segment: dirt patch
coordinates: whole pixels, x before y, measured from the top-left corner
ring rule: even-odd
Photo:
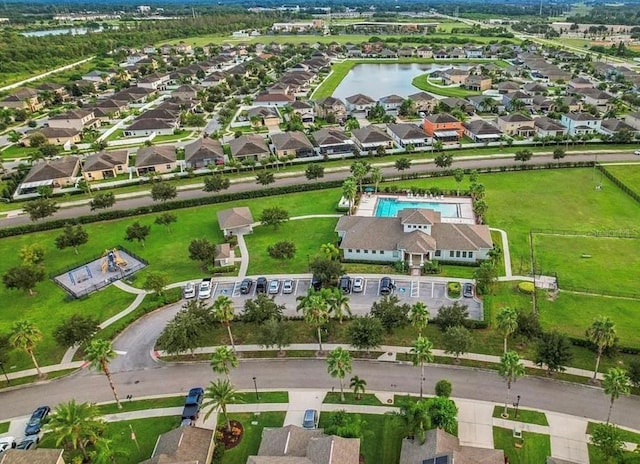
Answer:
[[[236,447],[242,440],[244,433],[243,425],[239,422],[231,419],[230,423],[231,427],[229,431],[227,428],[226,423],[218,427],[216,431],[216,441],[223,444],[226,450]]]

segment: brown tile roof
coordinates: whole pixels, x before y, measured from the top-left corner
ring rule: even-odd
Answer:
[[[79,158],[75,156],[65,156],[59,159],[43,161],[35,163],[23,181],[25,183],[44,181],[72,177],[77,174],[79,166]]]
[[[295,150],[309,148],[313,148],[313,146],[305,134],[300,131],[291,131],[293,132],[288,132],[272,134],[271,137],[272,142],[276,150]]]
[[[346,101],[351,104],[357,105],[361,105],[372,104],[376,102],[370,97],[366,95],[362,94],[356,94],[346,98]]]
[[[361,143],[386,143],[392,140],[391,137],[379,128],[376,126],[370,125],[365,127],[353,130],[351,135]]]
[[[239,156],[265,155],[269,155],[270,152],[263,137],[259,135],[243,135],[229,142],[231,153],[234,157]]]
[[[209,138],[199,138],[184,146],[185,156],[185,161],[195,161],[207,159],[224,157],[224,151],[221,142],[215,139]]]
[[[253,224],[254,221],[251,213],[249,207],[236,207],[230,209],[218,211],[217,216],[218,222],[221,229],[231,229],[244,227]]]
[[[60,137],[64,138],[68,137],[71,138],[80,135],[81,131],[71,128],[59,128],[47,127],[43,127],[39,129],[38,128],[37,132],[41,133],[47,138],[60,138]]]
[[[342,144],[346,141],[350,141],[349,137],[342,130],[334,128],[323,128],[315,131],[312,135],[318,146],[327,145],[331,145]]]
[[[503,450],[498,450],[465,446],[460,446],[458,438],[448,434],[439,428],[427,431],[424,444],[420,444],[417,440],[403,439],[400,460],[400,464],[415,464],[434,457],[448,455],[450,458],[448,462],[459,464],[503,464],[505,459]]]
[[[230,258],[232,255],[231,248],[229,243],[222,243],[224,244],[219,244],[215,246],[214,259],[221,259]]]
[[[401,224],[414,224],[418,225],[421,224],[432,225],[441,222],[441,213],[434,210],[419,208],[406,208],[398,212],[397,216],[400,220]]]
[[[143,147],[139,148],[136,154],[135,166],[138,167],[159,165],[160,164],[176,163],[176,158],[175,147],[171,145],[166,145],[164,146],[157,146]]]
[[[193,464],[208,463],[213,447],[213,439],[214,431],[197,427],[181,427],[163,434],[159,436],[151,459],[142,462],[139,464]]]
[[[439,224],[434,224],[431,229],[431,234],[436,241],[438,249],[447,250],[469,250],[473,251],[482,248],[492,248],[492,242],[490,233],[487,227],[482,225],[456,224],[448,223],[441,223]]]
[[[83,171],[92,171],[108,169],[112,169],[116,166],[126,164],[128,160],[128,150],[117,150],[115,151],[102,151],[93,155],[88,156],[85,160],[83,166]]]
[[[64,462],[62,455],[64,450],[58,449],[53,449],[39,448],[41,449],[22,450],[10,449],[8,450],[0,456],[0,464],[63,464]]]
[[[90,111],[75,109],[77,110],[72,110],[53,116],[48,119],[53,120],[65,120],[80,119],[84,118],[93,114],[94,112]]]

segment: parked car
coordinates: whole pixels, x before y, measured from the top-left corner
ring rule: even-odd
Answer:
[[[181,418],[182,420],[182,425],[190,425],[198,419],[201,403],[203,398],[204,390],[198,386],[194,388],[190,389],[186,398]],[[185,422],[190,421],[187,423]]]
[[[185,404],[201,404],[203,399],[204,390],[200,387],[194,387],[189,390],[187,397],[185,401]]]
[[[256,293],[266,293],[268,284],[266,277],[259,277],[256,282]]]
[[[634,155],[639,155],[640,157],[640,150],[636,150],[635,152],[634,150]]]
[[[212,287],[211,278],[206,278],[199,284],[198,293],[198,297],[201,299],[206,299],[211,297],[212,291]]]
[[[469,283],[465,283],[464,285],[463,283],[463,296],[466,298],[473,298],[474,294],[474,291],[473,284]]]
[[[322,285],[322,283],[319,277],[315,275],[312,276],[311,286],[315,291],[319,291],[321,289]]]
[[[40,431],[43,420],[47,417],[50,411],[50,407],[46,406],[41,406],[36,409],[32,414],[26,426],[25,431],[26,436],[38,434]]]
[[[313,429],[317,428],[319,416],[317,410],[311,409],[307,409],[304,414],[302,426],[306,429]]]
[[[381,295],[388,295],[392,293],[395,288],[395,286],[394,282],[391,278],[387,277],[383,277],[380,282],[380,290],[379,290]]]
[[[15,448],[16,446],[15,438],[11,436],[6,436],[1,438],[0,439],[0,455],[2,455],[6,450]]]
[[[279,280],[275,279],[270,281],[269,286],[268,293],[271,294],[278,294],[280,288],[280,284]]]
[[[352,286],[352,281],[350,277],[348,276],[342,276],[339,281],[338,286],[344,294],[348,294],[351,292]]]
[[[364,288],[364,278],[362,277],[354,277],[353,282],[352,291],[355,293],[359,293],[363,292]]]
[[[283,283],[282,289],[282,293],[285,294],[291,294],[293,291],[293,281],[291,280],[285,280]]]
[[[15,448],[19,450],[24,450],[35,449],[39,443],[39,439],[40,439],[38,435],[31,435],[24,438],[17,444]]]
[[[196,286],[193,282],[189,282],[184,286],[183,291],[183,296],[185,299],[194,298],[196,295]]]
[[[240,293],[245,295],[250,293],[251,289],[253,285],[253,280],[248,278],[246,278],[241,282],[240,289]]]

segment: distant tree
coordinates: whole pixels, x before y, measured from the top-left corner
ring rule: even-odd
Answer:
[[[525,373],[524,365],[522,363],[518,355],[515,351],[508,351],[501,356],[501,361],[498,368],[499,375],[504,378],[507,384],[507,391],[504,409],[503,413],[503,417],[508,417],[508,408],[510,397],[510,392],[512,384],[520,377],[522,377]]]
[[[202,300],[189,300],[170,322],[166,325],[157,341],[158,347],[170,354],[174,355],[188,351],[193,355],[195,350],[199,346],[198,338],[202,331],[202,328],[207,322],[203,316],[204,312],[208,310]]]
[[[296,309],[302,311],[304,319],[306,323],[315,327],[316,328],[320,352],[323,352],[322,343],[322,327],[329,321],[329,309],[326,301],[321,294],[310,291],[306,296],[298,297],[299,304]]]
[[[176,186],[163,181],[153,183],[151,190],[151,196],[154,201],[158,201],[165,202],[171,199],[176,198],[177,194],[177,190]]]
[[[177,216],[173,213],[169,212],[165,212],[156,217],[154,222],[159,225],[163,225],[170,234],[171,231],[171,224],[177,222]]]
[[[440,328],[444,333],[449,327],[464,326],[467,324],[467,320],[469,316],[467,306],[458,302],[454,302],[452,305],[442,306],[438,311],[437,322]]]
[[[43,133],[39,132],[34,132],[33,134],[29,136],[29,146],[33,148],[38,148],[43,145],[47,143],[47,139]]]
[[[420,366],[421,370],[420,383],[420,399],[423,395],[423,389],[425,377],[424,376],[424,367],[425,363],[433,362],[433,356],[432,352],[433,344],[425,337],[419,336],[413,343],[409,352],[414,366]]]
[[[310,270],[320,281],[322,286],[326,287],[335,283],[340,276],[345,272],[341,262],[339,260],[335,260],[321,256],[317,256],[309,263]]]
[[[532,158],[533,154],[532,150],[527,149],[523,149],[523,150],[516,151],[514,159],[523,163],[530,160]]]
[[[305,170],[305,175],[308,180],[317,180],[324,177],[324,171],[325,171],[324,167],[319,164],[315,163],[310,163]]]
[[[408,303],[400,304],[399,298],[395,295],[388,296],[384,296],[379,300],[374,302],[370,312],[373,317],[378,318],[388,333],[392,333],[393,329],[404,327],[409,323],[408,314],[411,308]]]
[[[538,337],[542,333],[542,329],[537,314],[530,310],[525,310],[519,309],[518,312],[516,335],[528,340],[532,340]]]
[[[274,259],[279,260],[283,262],[286,260],[291,260],[295,256],[296,250],[295,242],[284,240],[271,245],[267,246],[267,251],[270,257]]]
[[[105,209],[113,206],[116,201],[115,196],[111,191],[106,193],[99,193],[95,195],[89,204],[92,211],[98,209]]]
[[[265,208],[262,212],[259,219],[262,225],[267,226],[272,226],[274,230],[277,230],[281,224],[289,220],[289,212],[281,207],[275,206],[276,207]]]
[[[6,288],[21,290],[29,293],[29,295],[33,295],[33,290],[37,284],[45,279],[46,275],[43,267],[38,265],[21,265],[8,269],[7,271],[3,276],[3,283]]]
[[[372,168],[370,176],[371,180],[371,181],[374,185],[374,193],[378,192],[379,183],[383,181],[383,176],[382,171],[380,167],[377,166]]]
[[[202,238],[200,239],[195,239],[191,241],[188,248],[189,254],[189,258],[192,260],[201,262],[202,269],[205,270],[207,266],[213,263],[215,255],[215,245],[206,238]]]
[[[597,352],[596,363],[592,380],[596,381],[599,366],[602,355],[605,349],[613,346],[616,341],[616,332],[615,323],[608,317],[604,316],[600,316],[593,320],[586,332],[587,339],[596,346]]]
[[[55,328],[53,334],[54,338],[59,345],[66,348],[71,347],[77,344],[88,342],[99,329],[99,321],[90,315],[75,314],[65,319],[60,325]]]
[[[431,424],[433,426],[446,431],[447,433],[454,434],[457,428],[458,421],[457,418],[458,409],[453,401],[446,397],[437,396],[428,400],[428,412]]]
[[[469,330],[463,326],[453,326],[447,328],[444,333],[443,345],[445,349],[445,353],[454,355],[457,363],[459,360],[459,356],[470,351],[473,342],[473,338]]]
[[[40,368],[34,353],[37,344],[42,341],[43,337],[42,333],[30,320],[17,320],[12,326],[9,337],[9,343],[15,348],[24,351],[29,355],[36,370],[38,377],[41,378],[44,376]]]
[[[21,260],[24,265],[39,265],[43,263],[45,255],[45,249],[39,242],[34,242],[29,244],[24,245],[20,250],[19,255]]]
[[[255,299],[249,299],[245,300],[242,318],[245,322],[255,323],[260,325],[271,319],[282,320],[285,305],[280,305],[276,303],[274,297],[270,297],[260,292]]]
[[[410,310],[408,316],[409,321],[413,327],[417,328],[418,332],[418,335],[422,335],[423,330],[425,330],[428,324],[429,318],[429,312],[427,306],[422,302],[417,302],[412,305]]]
[[[66,224],[61,234],[55,238],[56,247],[61,250],[69,247],[73,248],[76,255],[78,254],[78,247],[88,242],[88,234],[82,225],[78,225]]]
[[[352,214],[353,207],[357,193],[357,185],[356,181],[353,177],[349,177],[343,182],[342,189],[342,195],[349,203],[349,210],[348,214]]]
[[[29,215],[31,220],[35,222],[35,221],[51,216],[57,212],[60,206],[53,200],[44,198],[37,198],[26,203],[23,207],[24,211]]]
[[[605,394],[609,395],[610,399],[610,403],[607,418],[607,424],[610,423],[610,419],[614,402],[622,395],[629,395],[631,390],[631,382],[625,370],[617,367],[609,369],[607,373],[605,373],[603,380],[603,386]]]
[[[437,167],[442,168],[447,168],[451,166],[453,162],[453,155],[449,154],[445,154],[443,153],[438,155],[434,158],[434,162]]]
[[[130,241],[136,240],[141,244],[144,249],[145,241],[148,236],[150,232],[150,226],[146,225],[142,225],[137,221],[126,228],[125,232],[125,240]]]
[[[219,295],[214,302],[211,309],[216,321],[218,321],[227,328],[230,343],[234,351],[236,350],[232,332],[231,329],[231,324],[235,317],[235,311],[232,300],[227,295]]]
[[[105,140],[97,140],[93,142],[92,142],[90,147],[92,152],[99,152],[106,149],[109,143]]]
[[[109,340],[99,339],[93,339],[85,349],[85,357],[89,364],[90,368],[105,374],[117,405],[120,410],[122,408],[115,385],[113,381],[109,367],[109,362],[115,358],[116,354]]]
[[[623,456],[623,452],[625,443],[619,428],[614,425],[608,423],[604,424],[597,423],[594,426],[591,434],[590,441],[594,446],[599,454],[605,459],[605,462],[622,462],[618,460]]]
[[[561,159],[565,157],[565,151],[563,148],[559,147],[553,150],[553,159],[557,160]]]
[[[153,292],[157,295],[162,295],[165,287],[169,284],[169,277],[165,274],[157,272],[148,273],[142,288],[148,291]]]
[[[61,147],[53,144],[46,143],[39,146],[38,151],[41,155],[42,157],[47,158],[52,158],[56,156],[60,153],[61,149]]]
[[[395,162],[395,167],[398,171],[402,171],[410,168],[411,166],[411,160],[407,158],[397,158]]]
[[[356,400],[360,400],[365,392],[366,387],[367,383],[365,379],[363,379],[356,375],[350,379],[350,387],[354,392]]]
[[[345,123],[345,130],[348,131],[352,131],[360,128],[360,124],[357,118],[352,117],[348,117]]]
[[[350,352],[340,347],[338,347],[330,352],[327,358],[327,369],[330,376],[339,379],[340,385],[341,401],[345,402],[344,389],[344,379],[347,374],[351,373],[352,369],[352,362]]]
[[[462,182],[464,179],[464,172],[461,168],[456,168],[453,172],[453,176],[456,182],[457,186],[457,194],[459,197],[460,193],[460,186]]]
[[[634,359],[629,363],[629,367],[627,373],[632,384],[636,387],[640,387],[640,359]]]
[[[565,371],[565,366],[572,360],[573,354],[571,343],[566,336],[555,331],[551,332],[543,333],[539,337],[534,360],[538,366],[547,365],[547,374],[550,375],[554,372],[561,372]]]
[[[258,328],[257,337],[257,343],[267,349],[277,348],[280,353],[283,353],[283,350],[290,345],[293,336],[290,325],[286,322],[275,318],[271,318],[260,324]]]
[[[491,290],[498,277],[496,267],[490,262],[485,260],[474,272],[474,277],[476,281],[476,289],[482,294],[488,294]]]
[[[256,181],[259,185],[266,186],[275,182],[275,178],[273,173],[269,171],[264,170],[257,173],[256,177]]]
[[[218,346],[212,354],[210,361],[211,369],[217,374],[224,374],[229,382],[230,380],[230,369],[238,367],[238,359],[237,355],[233,349],[227,346]]]
[[[436,396],[438,396],[448,398],[451,396],[452,390],[452,383],[445,379],[441,379],[436,383],[435,388],[435,392]]]
[[[208,176],[204,178],[204,186],[203,191],[208,192],[217,192],[228,189],[230,186],[230,179],[220,174],[213,174],[212,176]]]
[[[368,162],[361,160],[351,163],[350,170],[353,178],[357,184],[359,192],[362,193],[363,191],[363,182],[365,178],[370,171],[372,167]]]
[[[379,347],[382,343],[384,338],[384,328],[379,318],[369,316],[355,318],[348,327],[347,334],[350,345],[359,350],[364,350],[368,352]]]
[[[518,314],[517,309],[513,308],[506,307],[501,309],[498,313],[496,317],[496,328],[503,336],[503,353],[507,353],[507,345],[508,337],[515,332],[517,328],[517,324]]]

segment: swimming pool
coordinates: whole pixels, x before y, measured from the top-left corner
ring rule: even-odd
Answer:
[[[429,209],[440,212],[442,218],[456,218],[460,217],[458,203],[426,202],[428,201],[406,201],[393,198],[379,198],[376,205],[375,214],[376,217],[396,217],[398,212],[399,211],[408,208],[425,209]]]

